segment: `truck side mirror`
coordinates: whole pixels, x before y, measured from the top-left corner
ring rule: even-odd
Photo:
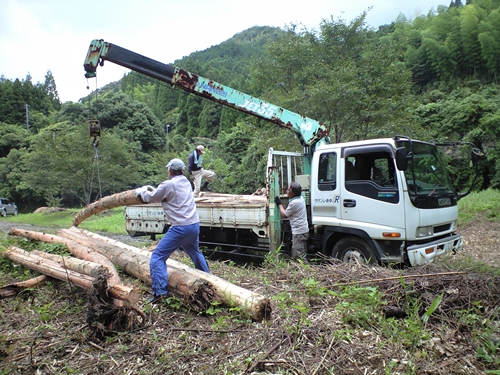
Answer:
[[[396,163],[398,170],[405,171],[407,170],[408,166],[408,153],[405,147],[401,147],[396,149]]]

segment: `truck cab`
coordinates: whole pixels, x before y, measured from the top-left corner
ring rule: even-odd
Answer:
[[[455,233],[458,219],[457,195],[452,189],[445,167],[434,145],[395,137],[320,146],[315,153],[312,166],[311,197],[311,219],[316,235],[320,235],[322,251],[326,254],[347,261],[355,258],[372,263],[399,263],[403,261],[413,266],[432,262],[435,257],[451,251],[459,251],[463,247],[461,236]],[[404,165],[397,165],[397,148],[405,152]]]

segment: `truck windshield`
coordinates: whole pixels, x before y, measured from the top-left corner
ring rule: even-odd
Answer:
[[[412,157],[409,161],[408,168],[405,172],[408,188],[413,198],[412,201],[417,207],[426,208],[434,208],[455,205],[457,201],[456,194],[453,189],[448,173],[443,160],[436,146],[431,144],[413,141],[411,147]],[[410,151],[408,142],[403,142],[404,146]]]

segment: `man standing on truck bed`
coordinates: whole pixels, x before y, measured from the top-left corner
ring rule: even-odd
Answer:
[[[166,233],[159,242],[151,256],[150,263],[150,270],[153,295],[148,302],[154,303],[161,299],[166,298],[168,292],[167,288],[168,280],[166,261],[177,248],[182,247],[192,260],[196,268],[209,273],[209,268],[205,258],[199,249],[199,242],[200,222],[193,196],[191,185],[184,175],[185,165],[182,160],[174,158],[167,165],[170,179],[163,182],[155,189],[150,186],[144,186],[136,190],[136,194],[146,203],[161,203],[167,219],[171,225]]]
[[[188,161],[188,170],[190,177],[194,184],[194,197],[196,198],[199,196],[200,190],[204,190],[208,189],[208,185],[215,177],[215,173],[210,170],[206,170],[202,168],[202,159],[205,152],[203,145],[198,145],[194,151],[190,155]],[[202,187],[201,182],[204,177],[206,180]]]
[[[289,201],[286,209],[284,209],[281,200],[277,195],[275,198],[275,202],[279,207],[282,217],[288,218],[290,223],[292,234],[292,242],[291,255],[293,259],[299,259],[306,263],[307,263],[306,254],[307,256],[307,241],[309,237],[309,228],[307,218],[307,214],[305,202],[302,196],[302,189],[300,184],[296,182],[291,182],[287,190]]]

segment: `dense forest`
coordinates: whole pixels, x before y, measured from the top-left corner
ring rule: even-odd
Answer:
[[[500,0],[457,0],[419,17],[408,19],[401,15],[390,24],[372,28],[366,24],[366,11],[352,20],[326,18],[315,28],[309,29],[300,24],[289,24],[283,29],[264,26],[251,28],[216,46],[192,54],[172,64],[176,66],[322,122],[330,128],[331,143],[401,134],[427,141],[454,141],[471,142],[485,151],[486,157],[481,162],[481,175],[474,189],[500,188],[500,168],[496,141],[500,134]],[[213,187],[218,192],[250,193],[265,185],[265,168],[268,147],[290,151],[302,151],[294,133],[133,72],[75,103],[59,101],[55,78],[49,70],[43,83],[33,83],[31,77],[12,80],[0,76],[0,195],[14,199],[22,212],[43,205],[83,206],[105,195],[147,184],[155,185],[166,178],[165,164],[170,158],[179,157],[185,160],[198,143],[206,146],[204,167],[214,170],[218,177]],[[462,152],[447,149],[451,173],[458,190],[466,190],[475,173],[462,160]],[[97,144],[89,135],[89,120],[99,120],[102,134]]]

